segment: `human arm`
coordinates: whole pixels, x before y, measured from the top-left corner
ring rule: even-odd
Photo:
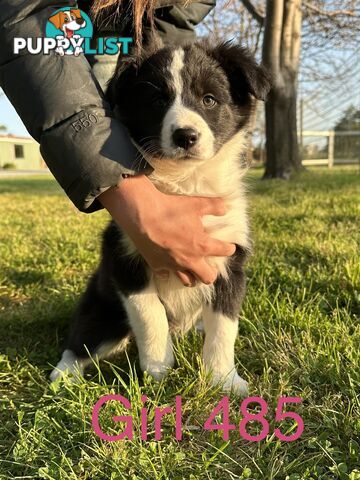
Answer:
[[[121,180],[123,172],[132,172],[131,167],[137,153],[128,139],[125,129],[113,117],[84,57],[67,56],[63,57],[25,54],[17,57],[12,54],[12,42],[14,37],[41,36],[47,19],[54,11],[54,1],[42,0],[27,2],[20,0],[4,0],[7,8],[0,11],[0,40],[3,46],[0,56],[0,83],[20,115],[31,134],[40,142],[44,158],[55,177],[71,199],[80,210],[89,212],[99,208],[100,203],[94,200],[101,194],[101,202],[115,219],[134,239],[140,251],[154,270],[169,269],[174,270],[184,283],[191,283],[194,276],[185,272],[190,271],[207,284],[215,279],[214,272],[204,259],[206,255],[230,255],[233,251],[233,247],[209,238],[203,230],[200,217],[206,214],[219,214],[219,201],[214,200],[166,196],[157,191],[143,175],[129,180]],[[157,206],[157,210],[149,209],[149,203]],[[62,2],[70,6],[75,6],[73,2]],[[116,189],[109,187],[119,185]]]
[[[54,54],[47,55],[23,53],[17,56],[13,52],[13,38],[18,37],[43,37],[47,20],[58,7],[76,7],[76,2],[72,0],[2,0],[0,12],[0,85],[18,113],[31,135],[39,142],[42,154],[49,168],[70,199],[81,211],[90,212],[102,207],[95,199],[101,193],[110,187],[118,184],[122,177],[121,173],[133,173],[132,165],[138,153],[132,144],[126,131],[119,121],[115,119],[84,56],[66,55],[62,57]]]

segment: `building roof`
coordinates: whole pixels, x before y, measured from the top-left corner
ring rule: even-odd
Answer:
[[[32,143],[36,143],[34,139],[32,137],[28,136],[29,137],[22,136],[18,136],[11,134],[0,134],[0,141],[5,142],[12,142],[27,143],[31,142]]]

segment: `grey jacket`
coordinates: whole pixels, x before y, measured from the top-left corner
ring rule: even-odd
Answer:
[[[55,10],[66,6],[77,8],[76,0],[1,0],[0,19],[0,85],[20,116],[32,137],[39,142],[42,155],[49,168],[70,199],[80,211],[91,212],[102,207],[96,198],[103,192],[120,181],[123,173],[134,173],[132,168],[137,152],[129,139],[127,131],[113,115],[87,59],[83,56],[31,55],[25,53],[13,54],[13,37],[44,37],[46,22]],[[217,0],[205,0],[183,7],[180,1],[159,0],[159,7],[156,11],[155,24],[166,43],[187,41],[195,37],[194,26],[204,18],[214,5]],[[89,7],[90,0],[80,0],[79,7],[86,11]],[[122,24],[118,22],[113,33],[117,36],[123,34]]]

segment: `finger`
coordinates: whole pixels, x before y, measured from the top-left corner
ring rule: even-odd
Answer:
[[[155,276],[162,279],[168,279],[169,277],[169,271],[164,269],[160,269],[162,270],[158,270],[154,271]]]
[[[196,277],[190,272],[180,271],[176,271],[176,274],[184,286],[190,287],[195,285],[196,283]]]
[[[208,264],[205,259],[203,259],[192,265],[192,272],[196,277],[198,280],[207,285],[212,283],[216,280],[217,274],[217,273],[216,269]]]
[[[220,198],[196,197],[196,205],[200,216],[206,215],[223,216],[227,211],[227,209],[224,200]]]
[[[233,244],[225,242],[209,237],[206,243],[205,250],[206,251],[205,256],[232,256],[235,252],[237,247]]]

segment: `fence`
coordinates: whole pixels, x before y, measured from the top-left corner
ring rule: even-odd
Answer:
[[[302,131],[300,135],[300,141],[302,161],[302,165],[325,165],[331,168],[336,164],[360,164],[360,131],[337,131],[332,130],[328,131]],[[318,143],[307,141],[311,137],[316,137],[321,139]]]

